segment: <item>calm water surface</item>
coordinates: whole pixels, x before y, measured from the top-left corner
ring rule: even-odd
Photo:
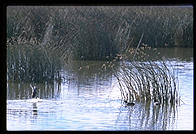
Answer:
[[[121,101],[121,95],[117,81],[110,70],[105,70],[102,66],[104,62],[92,61],[85,61],[75,62],[71,65],[62,69],[60,73],[65,79],[60,83],[55,82],[53,83],[38,83],[40,102],[34,102],[30,99],[31,89],[28,83],[7,83],[7,130],[193,130],[193,54],[192,49],[160,49],[161,55],[166,57],[173,66],[178,76],[180,95],[182,100],[181,105],[177,107],[165,106],[155,107],[151,104],[139,103],[132,107],[126,107]]]

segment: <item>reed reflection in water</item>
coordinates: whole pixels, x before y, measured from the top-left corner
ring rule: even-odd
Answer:
[[[20,83],[14,82],[8,82],[7,91],[7,99],[10,100],[18,100],[31,99],[32,90],[31,87],[30,88],[31,83],[26,83],[18,82]],[[53,83],[49,82],[51,83],[46,82],[44,83],[35,83],[38,89],[38,98],[45,99],[52,99],[58,97],[60,94],[61,87],[61,83],[54,81]]]
[[[121,122],[125,122],[123,123],[127,124],[128,130],[173,130],[175,123],[175,121],[177,117],[176,113],[177,111],[176,107],[174,107],[170,105],[164,105],[154,106],[154,104],[152,103],[147,103],[143,104],[137,104],[133,107],[130,107],[132,106],[126,108],[126,112],[122,112],[122,109],[124,109],[124,107],[121,107],[121,111],[119,113],[118,117],[116,121],[116,124],[120,124]]]

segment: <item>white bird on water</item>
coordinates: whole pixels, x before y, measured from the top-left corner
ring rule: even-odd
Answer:
[[[30,85],[32,89],[32,93],[31,98],[33,98],[29,101],[32,102],[41,102],[42,100],[38,98],[38,89],[35,85],[34,87],[31,85]]]

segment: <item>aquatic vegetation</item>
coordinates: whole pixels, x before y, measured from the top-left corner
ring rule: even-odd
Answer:
[[[144,34],[141,44],[142,42],[152,47],[193,47],[193,10],[192,6],[114,6],[63,6],[59,7],[51,6],[47,7],[39,6],[7,6],[7,41],[12,38],[25,37],[26,41],[35,40],[40,44],[47,46],[61,55],[67,62],[67,59],[96,60],[111,60],[118,54],[127,50],[131,47],[137,47],[137,43],[138,43],[143,32]]]
[[[171,72],[167,67],[165,63],[166,62],[160,62],[158,63],[149,61],[147,62],[134,62],[122,63],[120,70],[116,75],[116,77],[118,80],[122,94],[123,101],[124,100],[126,100],[130,102],[137,100],[137,101],[141,100],[142,101],[151,101],[149,100],[157,101],[160,103],[175,103],[178,99],[178,91],[176,86],[176,80],[174,76]]]
[[[60,58],[57,54],[52,52],[50,49],[46,48],[42,48],[39,44],[35,45],[28,42],[22,43],[14,42],[14,44],[10,43],[7,44],[7,80],[10,81],[14,81],[33,82],[37,82],[52,81],[55,79],[55,75],[60,68]]]
[[[122,55],[118,55],[120,56],[122,60],[121,65],[119,71],[115,71],[114,75],[117,79],[119,84],[122,97],[122,99],[126,102],[130,102],[139,101],[144,102],[153,101],[154,104],[175,104],[179,103],[180,100],[178,94],[178,89],[177,85],[178,79],[171,65],[170,66],[168,61],[167,63],[165,57],[159,57],[159,52],[155,51],[157,50],[146,46],[145,44],[142,44],[140,48],[137,51],[137,47],[136,49],[130,48],[127,52]],[[150,54],[146,53],[145,54],[145,50],[152,51],[150,52],[157,56],[154,61],[148,59],[149,56],[150,58]],[[129,58],[133,57],[133,59]],[[135,60],[134,58],[135,56],[136,58]]]

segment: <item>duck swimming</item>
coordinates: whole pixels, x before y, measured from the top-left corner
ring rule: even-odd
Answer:
[[[134,106],[136,104],[133,102],[129,102],[125,100],[124,103],[125,101],[126,106]]]
[[[154,101],[154,106],[159,106],[160,104],[161,103],[157,100]]]

